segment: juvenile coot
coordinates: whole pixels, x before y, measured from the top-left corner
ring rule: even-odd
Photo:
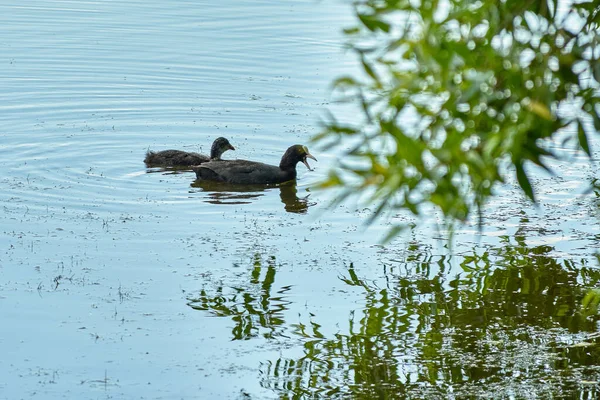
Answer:
[[[280,183],[292,180],[296,178],[296,166],[298,162],[303,162],[309,170],[311,170],[306,158],[316,159],[309,152],[306,146],[300,145],[294,145],[287,149],[282,158],[279,166],[270,165],[258,162],[243,160],[219,161],[212,161],[205,163],[193,168],[196,174],[198,180],[203,180],[225,182],[235,184],[271,184]]]
[[[235,150],[235,149],[226,138],[220,137],[213,142],[211,149],[210,157],[194,152],[188,152],[177,150],[166,150],[158,152],[148,151],[144,160],[147,167],[187,167],[196,165],[213,160],[220,160],[223,153],[228,150]]]

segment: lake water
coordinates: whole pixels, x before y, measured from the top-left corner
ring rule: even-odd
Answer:
[[[596,172],[578,152],[558,166],[559,177],[535,176],[541,207],[533,207],[509,184],[487,208],[483,235],[478,236],[476,223],[460,228],[450,248],[433,215],[385,247],[378,244],[392,222],[385,220],[365,229],[369,209],[351,203],[328,209],[330,195],[310,189],[336,160],[336,154],[309,144],[328,105],[330,81],[353,70],[356,61],[344,51],[341,27],[352,25],[352,8],[340,1],[237,1],[225,3],[180,1],[4,1],[0,8],[0,180],[2,187],[0,274],[0,399],[34,398],[123,399],[349,398],[457,398],[467,394],[521,398],[569,393],[592,399],[598,392],[596,316],[581,314],[581,300],[600,278],[596,254],[600,244],[599,205],[593,194],[579,195]],[[223,155],[277,164],[287,146],[306,143],[318,160],[310,172],[300,163],[298,185],[242,192],[195,185],[193,173],[146,169],[142,161],[146,150],[179,149],[208,153],[215,137],[226,136],[237,150]],[[391,221],[413,222],[411,216],[397,215]]]

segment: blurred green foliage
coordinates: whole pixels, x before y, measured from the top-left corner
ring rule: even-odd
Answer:
[[[341,189],[338,202],[355,195],[375,206],[374,219],[384,211],[407,209],[416,215],[422,214],[421,204],[434,204],[449,221],[464,221],[475,211],[481,217],[482,208],[493,193],[494,187],[513,175],[525,195],[536,201],[526,164],[534,164],[548,170],[547,160],[561,157],[560,148],[570,141],[591,156],[588,137],[600,130],[600,97],[598,89],[600,78],[600,48],[599,9],[592,1],[567,7],[552,1],[360,0],[354,3],[358,25],[345,30],[349,48],[359,57],[362,67],[361,75],[340,77],[334,84],[334,99],[351,105],[356,111],[352,121],[343,121],[331,114],[324,131],[315,138],[323,146],[340,146],[343,156],[321,187]],[[564,142],[549,146],[559,133]]]

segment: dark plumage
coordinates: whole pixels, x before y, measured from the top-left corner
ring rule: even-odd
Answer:
[[[298,162],[303,162],[310,171],[310,167],[306,158],[316,159],[309,152],[306,146],[298,145],[294,145],[287,149],[282,158],[279,166],[270,165],[258,162],[243,160],[219,161],[212,161],[205,163],[193,168],[196,173],[197,179],[202,180],[225,182],[235,184],[273,184],[280,183],[292,180],[296,178],[296,166]]]
[[[211,160],[220,160],[223,153],[228,150],[235,150],[235,149],[226,138],[219,137],[212,144],[210,157],[194,152],[188,152],[177,150],[166,150],[158,152],[148,151],[144,160],[147,167],[188,167],[207,162]]]

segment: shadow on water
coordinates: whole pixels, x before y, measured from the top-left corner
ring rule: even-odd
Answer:
[[[267,191],[275,190],[279,190],[281,202],[284,204],[284,208],[287,212],[303,214],[307,213],[309,207],[315,204],[309,201],[310,194],[303,197],[297,197],[298,189],[295,182],[288,182],[278,185],[239,185],[216,182],[200,181],[196,180],[190,186],[202,189],[207,195],[206,203],[215,204],[247,204],[258,199],[266,194]]]
[[[396,248],[384,265],[383,276],[375,282],[361,278],[352,264],[339,279],[346,293],[352,288],[358,291],[358,306],[349,313],[346,326],[338,326],[337,333],[327,336],[321,332],[328,322],[312,309],[303,322],[293,324],[285,320],[285,311],[291,303],[283,297],[292,287],[276,284],[274,260],[269,258],[265,273],[260,254],[256,255],[246,284],[203,290],[188,303],[192,308],[233,319],[233,339],[250,339],[262,333],[263,337],[284,336],[303,342],[302,353],[261,362],[261,385],[283,398],[436,398],[597,398],[600,394],[599,383],[600,336],[597,332],[599,317],[596,312],[588,313],[582,308],[582,298],[600,281],[600,271],[585,259],[557,259],[552,246],[528,246],[523,235],[502,238],[502,245],[452,257],[434,256],[428,248],[413,243],[403,253]]]

